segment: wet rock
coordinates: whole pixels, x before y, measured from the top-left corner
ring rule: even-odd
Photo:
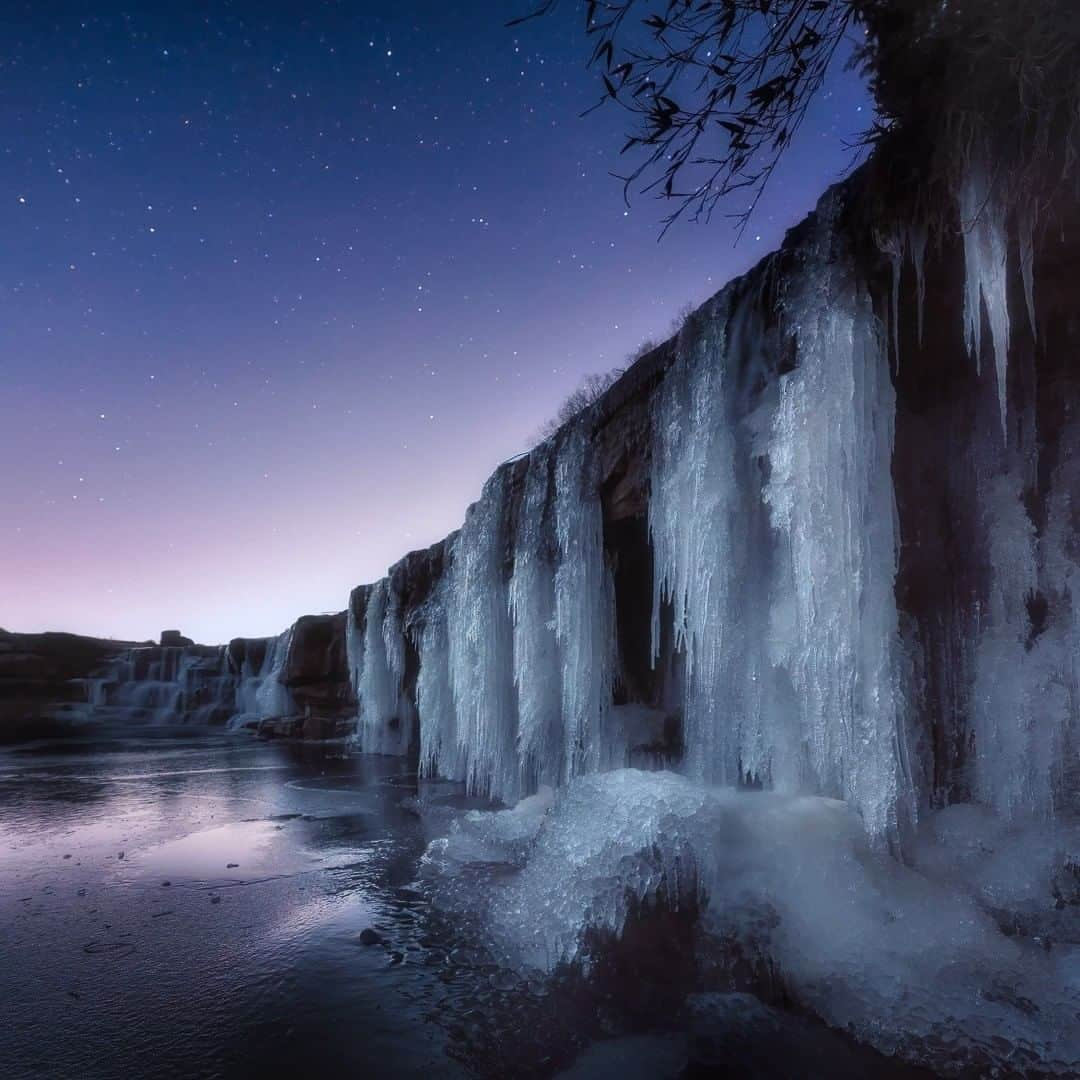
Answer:
[[[380,944],[384,941],[382,937],[374,928],[369,927],[361,931],[357,939],[362,945],[371,946]]]

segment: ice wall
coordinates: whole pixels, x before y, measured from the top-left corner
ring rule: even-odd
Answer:
[[[839,797],[853,806],[874,842],[902,847],[923,813],[950,800],[976,798],[1009,817],[1051,817],[1076,794],[1075,574],[1077,478],[1068,431],[1040,432],[1042,405],[1034,405],[1037,258],[1031,214],[1006,216],[973,172],[957,220],[974,222],[947,253],[933,252],[925,230],[912,227],[891,241],[853,228],[848,189],[832,191],[779,251],[698,310],[673,341],[630,370],[608,395],[527,456],[500,467],[445,548],[445,560],[420,602],[372,593],[366,630],[349,638],[367,723],[382,731],[415,701],[417,746],[422,770],[465,780],[471,790],[511,801],[543,785],[626,764],[635,745],[703,782]],[[636,581],[652,578],[651,628],[641,617]],[[997,360],[977,374],[964,351],[980,356],[985,342]],[[1040,348],[1064,331],[1043,311]],[[637,643],[650,635],[653,671],[641,671]],[[402,682],[406,642],[415,654],[419,672]],[[1029,308],[1027,320],[1008,316],[1009,297]],[[627,519],[648,521],[639,539]],[[1040,465],[1043,436],[1055,446]],[[900,515],[895,474],[905,486]],[[408,746],[399,730],[393,753]]]
[[[470,790],[512,802],[540,784],[561,783],[580,772],[625,762],[625,737],[609,722],[615,669],[613,590],[605,552],[597,464],[588,436],[590,417],[585,418],[533,452],[529,459],[503,467],[487,483],[479,501],[469,508],[463,528],[448,543],[448,570],[416,615],[411,631],[419,659],[416,694],[419,721],[419,758],[423,771],[467,781]]]
[[[753,312],[763,298],[734,290],[721,295],[687,324],[679,338],[678,357],[656,398],[650,527],[655,553],[653,648],[656,655],[664,602],[672,606],[676,646],[688,656],[683,719],[688,771],[702,780],[721,783],[762,782],[790,792],[810,791],[846,799],[858,810],[871,836],[895,834],[900,805],[909,813],[914,805],[905,767],[897,616],[893,590],[897,558],[896,517],[890,469],[895,405],[885,339],[866,286],[860,282],[833,226],[837,206],[822,206],[817,226],[804,245],[802,271],[767,298],[779,317],[779,332],[767,336]],[[780,367],[779,344],[787,341],[795,355],[791,371],[762,379]]]
[[[979,800],[1010,819],[1032,817],[1049,822],[1059,809],[1080,811],[1077,717],[1080,713],[1080,632],[1076,602],[1080,580],[1077,542],[1080,505],[1080,460],[1071,452],[1051,474],[1045,528],[1038,530],[1025,504],[1023,475],[1017,462],[983,477],[978,487],[990,570],[989,600],[981,611],[981,626],[975,649],[972,730],[975,747],[974,790]],[[1069,447],[1079,446],[1080,426],[1074,419],[1066,432]]]
[[[410,745],[412,710],[403,693],[405,658],[404,630],[400,600],[385,577],[372,588],[365,610],[361,649],[359,634],[350,639],[350,666],[355,682],[359,722],[357,737],[364,752],[401,756],[407,753]]]

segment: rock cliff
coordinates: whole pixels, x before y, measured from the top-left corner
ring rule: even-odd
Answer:
[[[1073,220],[1044,221],[1031,247],[979,270],[962,228],[937,245],[891,242],[863,213],[865,171],[829,194],[779,249],[692,314],[680,333],[636,362],[600,400],[530,454],[500,465],[457,533],[396,563],[382,581],[356,588],[341,614],[302,617],[280,637],[206,649],[176,639],[147,647],[58,637],[46,646],[6,634],[0,681],[7,737],[88,689],[90,700],[137,716],[226,722],[286,733],[339,734],[357,719],[364,749],[400,754],[506,800],[610,763],[672,762],[705,779],[802,787],[851,800],[874,834],[899,841],[922,808],[977,796],[1001,809],[1043,812],[1075,795],[1072,575],[1077,567],[1077,433],[1080,253]],[[1002,295],[1012,316],[1005,365],[995,333]]]

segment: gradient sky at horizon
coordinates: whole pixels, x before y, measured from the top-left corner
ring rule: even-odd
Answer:
[[[657,243],[664,206],[644,196],[624,207],[617,171],[624,119],[608,108],[580,117],[598,93],[574,9],[512,30],[502,25],[517,5],[398,4],[209,5],[189,14],[146,3],[128,16],[53,15],[34,4],[8,6],[0,51],[0,627],[26,631],[50,629],[140,639],[174,626],[204,642],[277,633],[303,612],[341,610],[353,585],[378,578],[392,561],[456,528],[494,466],[529,446],[538,428],[586,373],[611,369],[647,338],[662,340],[680,307],[699,303],[766,253],[852,163],[848,142],[870,125],[870,101],[858,77],[838,65],[740,244],[729,221],[677,226]]]

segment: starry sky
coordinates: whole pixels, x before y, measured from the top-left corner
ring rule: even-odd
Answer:
[[[870,101],[857,76],[839,64],[740,243],[730,222],[679,225],[657,242],[665,207],[648,196],[622,201],[623,116],[607,108],[580,115],[598,96],[574,3],[547,19],[507,29],[528,2],[396,3],[135,5],[127,16],[51,15],[49,4],[5,4],[0,34],[0,627],[26,631],[53,629],[141,640],[172,626],[206,642],[277,633],[302,613],[341,610],[353,585],[379,577],[391,561],[452,531],[496,464],[528,448],[540,427],[585,374],[615,367],[645,339],[664,339],[675,315],[760,259],[852,163],[851,139],[870,125]]]

